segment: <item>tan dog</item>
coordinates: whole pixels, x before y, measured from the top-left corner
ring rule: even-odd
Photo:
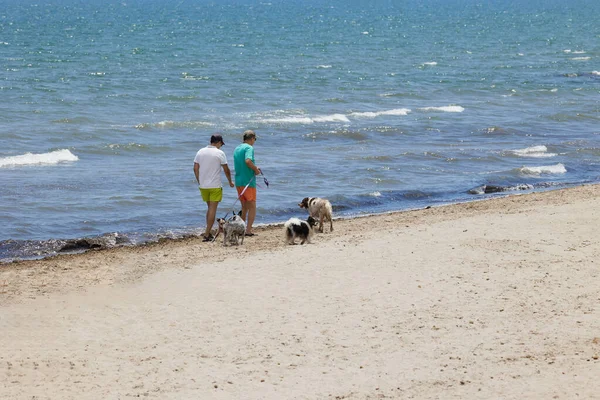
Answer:
[[[332,208],[331,204],[328,199],[318,198],[314,198],[306,197],[298,204],[300,208],[304,208],[308,210],[310,216],[318,220],[319,220],[319,232],[323,233],[323,222],[327,220],[330,222],[330,232],[333,231],[332,212]]]

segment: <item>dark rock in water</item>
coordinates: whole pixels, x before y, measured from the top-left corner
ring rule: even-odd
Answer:
[[[505,191],[508,189],[505,187],[494,185],[484,185],[484,193],[493,193]]]
[[[469,194],[473,194],[477,195],[484,194],[485,192],[486,185],[482,185],[475,188],[473,188],[469,190],[468,191]]]
[[[38,259],[63,253],[82,253],[94,249],[103,249],[134,244],[129,236],[116,233],[110,233],[95,237],[71,239],[27,240],[0,240],[0,264],[16,260],[31,259]]]
[[[473,194],[478,194],[476,195],[484,194],[502,192],[510,191],[527,190],[533,189],[533,186],[529,184],[518,184],[520,185],[510,186],[488,185],[483,185],[469,190],[468,193]]]
[[[57,252],[64,252],[83,251],[93,249],[111,248],[123,244],[129,243],[129,239],[116,233],[111,233],[96,237],[73,239],[66,240]]]
[[[91,248],[91,246],[88,242],[87,239],[83,238],[84,239],[75,239],[67,240],[64,245],[63,244],[59,250],[59,252],[65,252],[82,250],[86,250]]]

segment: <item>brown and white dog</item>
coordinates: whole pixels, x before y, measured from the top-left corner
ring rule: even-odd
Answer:
[[[318,220],[319,220],[319,232],[323,233],[323,222],[328,220],[330,223],[330,232],[333,231],[332,212],[332,208],[331,204],[328,199],[306,197],[298,204],[300,208],[304,208],[308,210],[310,216]]]

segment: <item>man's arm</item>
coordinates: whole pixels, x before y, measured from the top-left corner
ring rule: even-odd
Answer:
[[[195,162],[194,165],[194,173],[199,186],[199,164]]]
[[[230,169],[229,168],[227,164],[222,164],[223,170],[228,180],[230,187],[234,187],[235,186],[233,182],[232,182]]]
[[[253,163],[251,159],[247,158],[245,160],[246,165],[251,169],[254,171],[255,175],[259,175],[260,173],[260,169]]]

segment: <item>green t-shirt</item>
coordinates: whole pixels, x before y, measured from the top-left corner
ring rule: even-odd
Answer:
[[[245,162],[246,159],[250,159],[254,164],[254,147],[246,143],[243,143],[236,147],[233,154],[235,174],[235,186],[240,187],[245,187],[250,182],[251,182],[249,186],[255,188],[256,184],[255,174],[253,170],[248,167]]]

